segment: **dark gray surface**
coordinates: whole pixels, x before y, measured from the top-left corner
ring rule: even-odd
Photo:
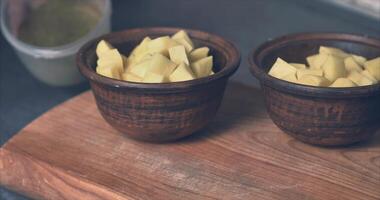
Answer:
[[[319,4],[314,1],[294,0],[191,0],[155,0],[123,1],[119,0],[114,2],[113,29],[118,30],[135,27],[156,26],[179,26],[207,31],[216,33],[229,39],[237,45],[242,54],[242,64],[233,79],[252,85],[257,85],[256,81],[250,77],[246,60],[249,52],[267,39],[289,33],[317,31],[331,31],[355,33],[368,35],[376,37],[380,37],[380,22],[363,17],[334,7],[330,7],[326,4]],[[4,143],[14,134],[31,121],[52,107],[89,88],[87,84],[68,88],[53,88],[38,82],[24,68],[7,42],[0,35],[0,142],[0,146]],[[0,188],[0,200],[17,200],[26,199]]]

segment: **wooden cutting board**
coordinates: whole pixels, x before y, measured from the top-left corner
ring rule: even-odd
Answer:
[[[102,118],[98,112],[91,92],[86,92],[53,109],[34,121],[2,147],[0,151],[0,183],[6,187],[36,199],[72,200],[81,199],[113,200],[118,199],[179,199],[183,200],[192,199],[198,200],[209,199],[345,199],[365,200],[380,199],[380,133],[370,141],[345,148],[321,148],[304,144],[295,140],[281,132],[270,120],[265,111],[262,95],[255,89],[237,84],[230,84],[226,92],[222,107],[213,123],[209,125],[207,129],[192,136],[170,144],[150,144],[133,141],[112,129]]]

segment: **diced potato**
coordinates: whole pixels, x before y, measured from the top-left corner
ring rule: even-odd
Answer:
[[[342,50],[337,48],[324,46],[320,46],[319,53],[322,54],[332,55],[338,57],[343,58],[347,58],[345,57],[351,56]]]
[[[270,75],[277,78],[281,79],[281,78],[290,74],[296,74],[297,69],[293,66],[287,63],[287,62],[280,58],[277,58],[276,62],[273,65],[269,72],[269,76]]]
[[[123,73],[122,75],[122,79],[126,81],[135,82],[142,82],[142,78],[132,73]]]
[[[142,81],[142,82],[147,83],[164,83],[165,81],[165,76],[160,74],[157,74],[153,72],[147,72]]]
[[[129,56],[131,64],[135,64],[136,63],[141,62],[142,58],[148,53],[148,44],[151,40],[151,38],[149,37],[145,37],[139,45],[133,49]]]
[[[120,72],[121,74],[124,70],[123,58],[122,56],[117,49],[113,49],[106,52],[103,52],[101,56],[98,60],[97,62],[98,66],[103,67],[116,67]]]
[[[315,58],[320,54],[316,54],[314,55],[313,55],[306,57],[306,60],[309,67],[311,67],[313,65]]]
[[[101,66],[97,66],[96,68],[96,72],[101,75],[105,76],[109,78],[117,79],[121,79],[120,74],[120,73],[119,69],[115,67]]]
[[[148,73],[149,72],[164,76],[165,77],[169,76],[175,69],[177,66],[177,64],[171,61],[166,57],[160,54],[155,54],[151,59],[151,65],[148,69]]]
[[[335,88],[342,87],[353,87],[357,86],[354,82],[349,79],[345,78],[339,78],[335,80],[334,83],[333,83],[328,87],[337,87]]]
[[[115,48],[111,45],[111,44],[104,40],[101,40],[98,44],[96,49],[96,53],[98,57],[102,57],[101,56],[103,53],[111,50]]]
[[[143,61],[135,65],[130,66],[127,71],[128,73],[132,73],[140,77],[144,77],[149,68],[151,67],[152,59],[148,59],[148,60]]]
[[[298,78],[297,80],[296,74],[289,74],[281,78],[283,80],[294,83],[298,83]]]
[[[373,82],[375,83],[373,84],[378,83],[378,80],[373,76],[372,75],[368,70],[364,70],[360,73],[369,79]]]
[[[330,55],[329,54],[328,58],[324,64],[323,64],[322,68],[324,72],[324,75],[329,81],[334,82],[337,78],[344,77],[347,75],[343,60],[341,58]]]
[[[191,51],[189,55],[191,62],[194,62],[203,58],[207,57],[209,53],[209,48],[207,47],[201,47],[203,48],[199,48],[192,50],[194,51]]]
[[[185,47],[182,45],[178,46],[177,46],[169,48],[169,52],[170,60],[179,65],[179,64],[184,63],[187,65],[189,65],[190,64],[187,55]]]
[[[179,43],[172,39],[168,36],[164,36],[151,40],[147,45],[148,50],[147,52],[151,54],[159,53],[165,56],[169,56],[169,54],[168,49],[172,47],[180,45]]]
[[[347,78],[353,82],[357,85],[360,86],[371,85],[376,83],[376,81],[374,81],[369,78],[361,73],[357,71],[351,71]]]
[[[365,57],[353,54],[351,54],[351,55],[357,63],[361,65],[362,66],[364,66],[364,64],[367,60]]]
[[[172,40],[173,39],[184,46],[185,46],[186,49],[188,53],[190,52],[194,49],[194,45],[192,41],[188,35],[184,30],[182,30],[178,32],[172,36]]]
[[[361,72],[363,69],[362,68],[356,61],[352,56],[348,56],[350,57],[346,57],[344,60],[345,67],[347,71],[356,71]]]
[[[297,69],[297,77],[300,78],[305,75],[310,75],[323,76],[323,70],[321,69]]]
[[[298,63],[288,63],[298,69],[305,69],[308,67],[304,64]]]
[[[209,56],[207,57],[192,63],[191,66],[192,71],[194,72],[197,78],[200,78],[208,76],[211,73],[213,64],[213,57],[211,56]]]
[[[324,77],[322,76],[309,75],[305,75],[298,79],[298,83],[311,86],[328,86],[330,83],[330,81]]]
[[[183,63],[181,63],[174,71],[169,77],[169,80],[172,82],[176,82],[183,81],[192,80],[196,78],[194,74],[189,66]]]
[[[329,56],[330,55],[324,54],[320,54],[316,55],[317,56],[311,58],[310,64],[309,64],[311,69],[321,69],[322,67],[326,62]]]
[[[377,57],[377,58],[370,60],[364,63],[364,65],[366,69],[369,73],[379,81],[380,81],[380,57]]]

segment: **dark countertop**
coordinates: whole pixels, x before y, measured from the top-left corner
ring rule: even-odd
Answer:
[[[199,0],[186,1],[162,0],[158,1],[152,0],[143,0],[139,1],[114,1],[113,22],[113,30],[121,30],[134,27],[157,26],[179,26],[213,32],[229,39],[237,45],[242,54],[242,63],[238,72],[232,78],[253,85],[258,85],[249,73],[246,59],[249,52],[267,39],[289,33],[317,31],[344,32],[363,34],[376,37],[380,37],[380,21],[376,21],[339,8],[331,7],[324,3],[318,3],[317,1],[287,0]],[[10,46],[1,34],[0,42],[0,146],[31,121],[54,106],[88,89],[88,84],[65,88],[56,88],[47,86],[35,80],[23,66]],[[0,188],[0,200],[20,200],[24,198]]]

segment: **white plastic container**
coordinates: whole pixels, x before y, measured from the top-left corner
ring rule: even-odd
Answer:
[[[56,86],[68,86],[77,84],[84,80],[77,68],[75,62],[75,55],[81,46],[89,40],[91,39],[110,32],[112,6],[111,5],[111,0],[87,0],[87,2],[96,5],[101,13],[102,16],[99,20],[98,24],[88,34],[72,43],[66,45],[49,48],[34,46],[19,40],[11,31],[10,20],[13,16],[7,14],[13,12],[8,12],[10,2],[15,0],[1,0],[0,11],[0,23],[2,32],[7,40],[11,44],[26,67],[37,79],[49,85]]]

